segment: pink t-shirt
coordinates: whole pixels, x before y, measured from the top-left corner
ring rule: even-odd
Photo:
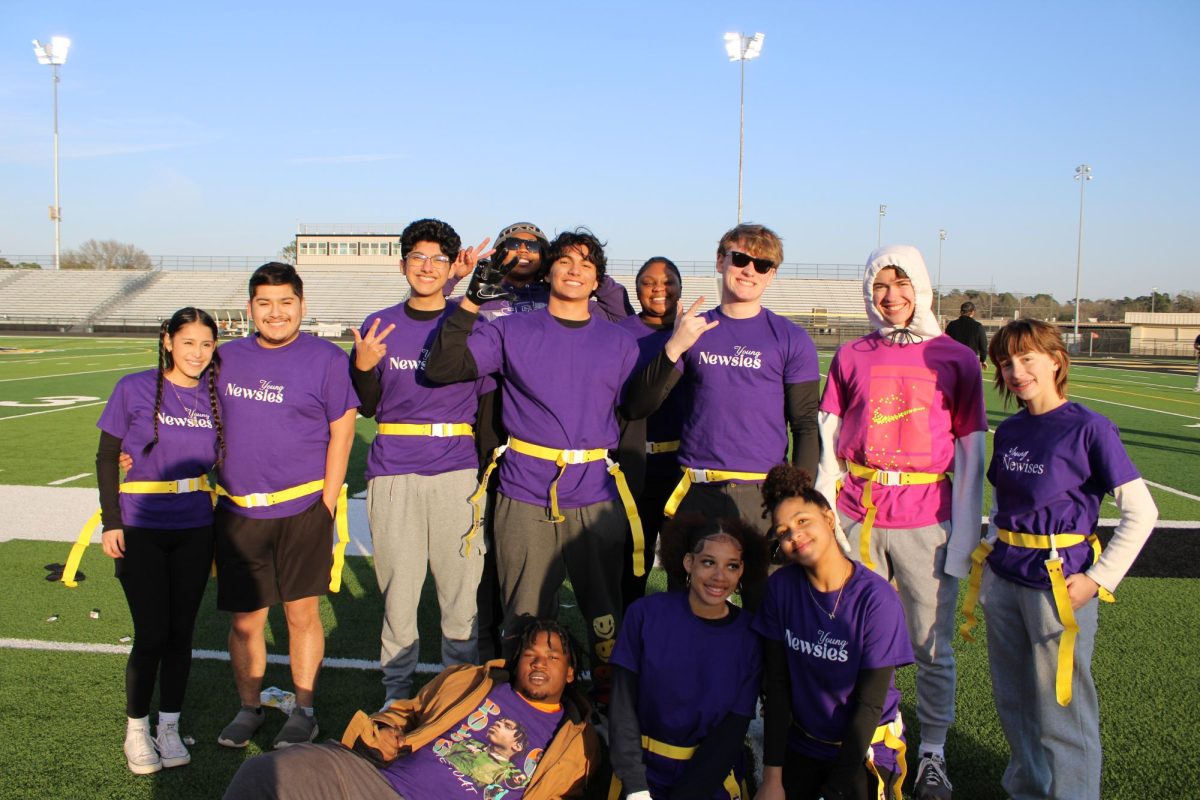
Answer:
[[[836,457],[868,467],[905,472],[941,473],[953,470],[956,439],[987,428],[980,365],[972,351],[944,335],[916,344],[892,345],[875,332],[840,347],[831,364],[820,409],[842,418],[836,449]],[[947,480],[932,484],[899,487],[875,485],[871,496],[878,509],[875,525],[887,528],[916,528],[948,520],[951,514],[951,483]],[[860,521],[866,516],[861,500],[864,480],[848,474],[838,500],[839,510]]]

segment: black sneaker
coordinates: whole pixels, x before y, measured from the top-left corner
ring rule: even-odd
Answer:
[[[262,708],[252,708],[242,707],[234,718],[222,731],[218,737],[218,743],[223,746],[237,748],[244,748],[262,725],[265,718]]]
[[[274,740],[273,747],[279,749],[302,743],[311,742],[318,734],[318,727],[315,716],[310,716],[297,707],[291,714],[287,721]]]
[[[929,754],[923,756],[920,760],[914,784],[914,797],[918,800],[952,800],[952,785],[947,775],[945,759],[941,756]]]

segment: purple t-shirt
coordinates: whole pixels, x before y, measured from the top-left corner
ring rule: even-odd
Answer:
[[[794,323],[764,308],[754,318],[730,319],[718,307],[701,315],[708,321],[719,320],[720,324],[704,333],[675,365],[683,371],[693,410],[684,418],[679,461],[687,467],[763,473],[787,459],[788,435],[785,408],[785,386],[819,380],[818,363],[815,347],[807,332]]]
[[[906,472],[943,473],[954,469],[955,440],[988,428],[979,362],[973,352],[944,335],[915,344],[889,345],[876,331],[840,347],[831,363],[820,408],[842,419],[835,452],[838,458],[873,468]],[[878,510],[874,525],[885,528],[912,529],[950,520],[952,500],[951,482],[945,480],[930,484],[903,486],[872,486],[872,499]],[[838,508],[854,520],[863,520],[866,512],[861,499],[866,480],[849,474],[838,497]]]
[[[762,658],[760,641],[751,628],[752,614],[735,608],[725,620],[704,621],[690,610],[687,591],[673,591],[641,597],[628,608],[610,662],[638,675],[637,717],[641,733],[658,741],[682,747],[698,746],[730,712],[753,718],[761,682]],[[666,797],[687,766],[685,762],[643,752],[647,781],[653,795]],[[722,788],[712,798],[729,797]],[[737,762],[739,778],[742,765],[740,757]]]
[[[218,456],[216,429],[213,422],[208,387],[208,372],[202,374],[199,385],[193,388],[178,387],[164,379],[161,405],[158,414],[158,443],[146,454],[142,450],[153,438],[157,372],[150,370],[124,376],[117,383],[97,423],[102,431],[122,440],[122,450],[134,457],[134,464],[124,481],[161,481],[194,478],[207,474],[212,468]],[[212,523],[212,502],[208,492],[191,492],[180,494],[119,494],[122,523],[133,528],[182,529],[206,526]]]
[[[566,326],[544,310],[502,317],[487,325],[476,325],[466,342],[480,375],[498,374],[502,379],[502,423],[511,436],[526,442],[556,449],[614,449],[620,437],[615,410],[623,398],[625,386],[635,368],[638,352],[634,337],[614,323],[593,314],[584,326]],[[514,500],[545,507],[549,502],[549,489],[559,470],[555,463],[508,450],[501,461],[499,491]],[[567,510],[617,498],[616,488],[603,460],[567,467],[557,485],[558,506]]]
[[[404,797],[414,800],[421,798],[479,798],[520,800],[564,714],[560,705],[554,710],[544,710],[524,699],[507,684],[501,684],[492,689],[479,707],[433,742],[393,762],[382,770],[383,777]]]
[[[330,424],[358,405],[358,399],[350,380],[346,353],[333,344],[302,332],[296,340],[281,348],[260,347],[255,335],[231,341],[219,347],[222,363],[218,386],[227,452],[220,471],[220,484],[233,496],[279,491],[324,478]],[[220,501],[226,509],[238,515],[261,519],[289,517],[306,510],[321,498],[320,489],[312,494],[270,506],[243,508],[222,497]]]
[[[475,423],[478,395],[494,389],[494,382],[489,379],[443,385],[427,381],[424,371],[428,354],[440,326],[458,305],[449,302],[441,315],[428,319],[416,319],[408,313],[404,302],[369,315],[360,329],[364,336],[377,318],[380,331],[393,323],[396,327],[384,341],[388,352],[374,370],[382,390],[375,417],[379,423]],[[478,458],[472,436],[434,437],[376,434],[368,454],[366,476],[368,480],[378,476],[413,474],[429,476],[457,470],[478,468]]]
[[[549,285],[545,281],[535,280],[522,287],[517,287],[505,282],[501,286],[514,297],[487,301],[481,305],[479,312],[480,318],[489,321],[505,316],[536,311],[547,307],[550,293]],[[593,294],[596,305],[593,309],[609,320],[618,321],[632,314],[627,289],[607,275]],[[448,299],[460,279],[452,277],[442,290]]]
[[[686,386],[677,385],[668,396],[658,410],[648,417],[646,425],[646,438],[648,442],[667,442],[680,440],[684,420],[689,412]],[[638,316],[629,316],[619,324],[637,339],[639,356],[635,372],[639,372],[660,354],[673,331],[671,327],[656,328],[649,325]],[[680,475],[678,451],[646,454],[646,477],[651,478],[672,478],[678,480]]]
[[[1049,412],[1033,416],[1023,409],[997,426],[988,478],[995,488],[996,513],[993,522],[998,528],[1017,532],[1041,534],[1077,533],[1090,534],[1096,530],[1102,498],[1121,485],[1141,477],[1122,446],[1117,427],[1107,418],[1078,403],[1069,402]],[[1032,588],[1047,589],[1051,587],[1044,562],[1049,551],[1013,547],[997,541],[987,563],[996,575]],[[1059,550],[1065,576],[1082,572],[1092,565],[1092,549],[1086,542]]]
[[[789,749],[813,758],[829,761],[836,759],[840,747],[827,742],[840,742],[845,736],[852,714],[851,701],[860,670],[905,666],[914,660],[901,603],[895,589],[883,578],[857,564],[837,603],[838,592],[821,593],[812,588],[804,568],[794,564],[781,568],[769,578],[766,594],[752,628],[768,639],[784,643],[790,678],[793,725],[789,732]],[[892,679],[879,723],[890,723],[898,713],[900,696]],[[874,746],[876,763],[894,772],[896,754],[881,743]],[[828,618],[836,602],[836,618]]]

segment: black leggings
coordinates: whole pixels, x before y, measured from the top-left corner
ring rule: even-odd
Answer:
[[[790,800],[816,800],[822,795],[821,789],[834,769],[834,762],[811,758],[789,750],[784,763],[782,777],[786,797]],[[864,767],[854,775],[853,787],[844,787],[842,796],[850,800],[874,800],[878,791],[878,779],[866,768],[864,759]],[[891,798],[893,790],[892,786],[897,776],[884,769],[879,769],[885,784],[885,796]]]
[[[134,624],[134,640],[126,670],[127,715],[133,719],[148,716],[156,675],[159,675],[160,711],[177,712],[181,710],[190,668],[194,624],[209,575],[213,554],[213,537],[211,525],[200,528],[165,530],[124,527],[125,555],[115,561],[116,573],[126,596]]]

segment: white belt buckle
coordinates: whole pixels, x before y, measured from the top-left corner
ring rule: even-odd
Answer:
[[[707,469],[699,469],[689,468],[689,473],[693,483],[708,483],[709,481]]]
[[[447,423],[433,423],[431,426],[431,431],[430,436],[435,437],[442,438],[451,436],[450,427]]]
[[[195,478],[190,479],[182,479],[175,481],[175,493],[185,493],[197,491],[199,490],[199,479]]]
[[[267,507],[270,505],[268,493],[253,493],[245,496],[247,508],[263,507]]]
[[[900,486],[903,473],[897,471],[881,470],[877,470],[875,481],[879,484],[885,486]]]
[[[562,457],[564,464],[576,465],[585,463],[585,459],[586,451],[581,449],[574,450],[562,450]]]

